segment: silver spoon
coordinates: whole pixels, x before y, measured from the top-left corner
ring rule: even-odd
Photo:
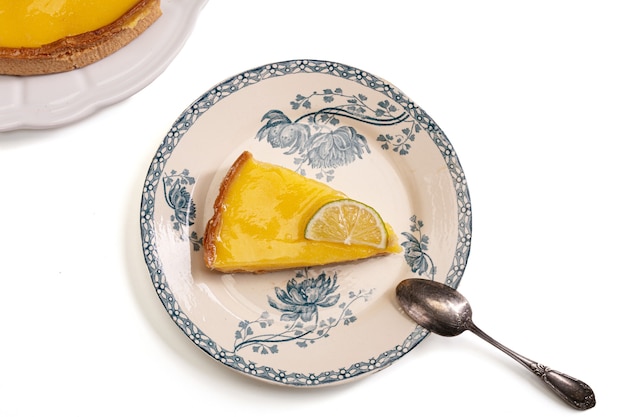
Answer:
[[[396,295],[401,306],[408,315],[418,324],[426,329],[442,336],[457,336],[467,329],[499,349],[514,359],[543,380],[559,397],[575,408],[583,410],[595,407],[595,396],[591,388],[583,382],[557,371],[551,369],[516,353],[496,341],[479,329],[472,321],[472,311],[470,305],[463,295],[451,287],[438,282],[422,279],[413,278],[406,279],[399,283],[396,289]]]

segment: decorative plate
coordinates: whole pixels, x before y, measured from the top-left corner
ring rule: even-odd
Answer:
[[[145,181],[140,215],[143,251],[153,285],[167,312],[188,338],[212,358],[237,371],[262,380],[290,386],[320,386],[354,380],[385,368],[410,351],[428,334],[403,314],[395,299],[395,287],[403,278],[419,276],[437,280],[456,288],[462,276],[470,250],[471,230],[470,200],[465,177],[453,147],[436,123],[419,107],[389,82],[359,69],[333,62],[301,60],[270,64],[241,73],[207,91],[178,117],[155,154]],[[256,159],[282,165],[328,184],[376,208],[397,233],[404,253],[346,264],[260,274],[226,274],[208,271],[203,262],[202,241],[205,225],[213,213],[212,205],[225,172],[244,149],[252,152]]]
[[[64,125],[89,116],[97,110],[130,97],[154,81],[167,67],[183,46],[191,32],[198,14],[208,0],[174,0],[161,2],[162,16],[149,28],[132,42],[112,55],[86,67],[64,73],[24,77],[0,75],[0,132],[21,129],[41,129]]]

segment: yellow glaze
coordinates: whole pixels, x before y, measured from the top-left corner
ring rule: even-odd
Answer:
[[[313,214],[323,205],[331,201],[346,198],[346,195],[324,184],[305,177],[291,170],[249,158],[240,169],[239,173],[231,182],[226,197],[223,202],[222,225],[216,244],[215,268],[223,271],[248,270],[267,270],[327,264],[361,259],[385,253],[400,251],[395,235],[389,226],[389,243],[386,249],[378,249],[367,246],[312,241],[304,239],[304,231],[307,223]]]
[[[115,21],[136,4],[139,0],[0,0],[0,47],[26,48],[31,47],[39,47],[63,38],[88,32],[98,29]]]

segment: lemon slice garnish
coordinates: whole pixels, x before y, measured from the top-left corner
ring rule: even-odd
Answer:
[[[365,204],[351,199],[342,199],[325,204],[310,218],[305,229],[305,238],[314,241],[332,242],[350,245],[363,245],[383,249],[387,246],[388,234],[385,225],[377,211]]]

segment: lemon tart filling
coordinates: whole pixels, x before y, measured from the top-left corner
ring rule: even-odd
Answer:
[[[139,0],[0,0],[0,47],[33,48],[42,46],[64,38],[96,30],[115,21],[137,4]]]
[[[214,214],[207,224],[204,238],[205,262],[209,268],[225,272],[249,271],[254,272],[320,265],[357,260],[401,251],[396,237],[390,226],[384,222],[385,246],[379,247],[365,244],[312,240],[305,237],[307,226],[321,208],[329,203],[346,200],[347,196],[342,192],[283,167],[255,160],[249,152],[244,152],[233,165],[224,179],[214,206]]]

